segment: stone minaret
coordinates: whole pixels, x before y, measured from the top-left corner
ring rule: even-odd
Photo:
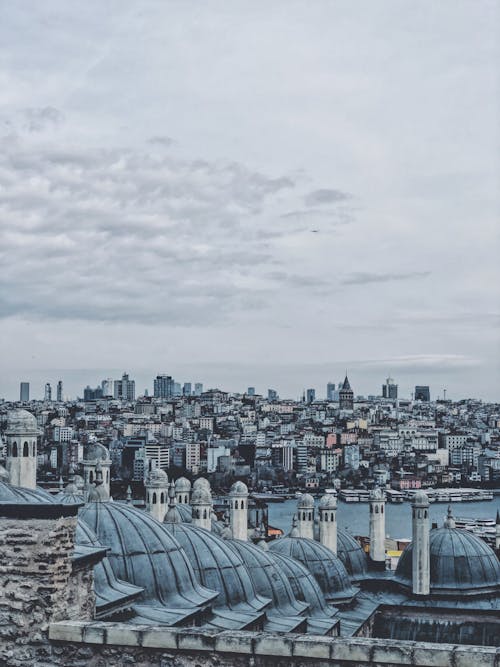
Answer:
[[[239,481],[232,485],[229,496],[230,502],[230,526],[233,539],[237,539],[247,541],[248,537],[248,488],[243,482]]]
[[[5,432],[6,458],[6,468],[9,474],[10,483],[14,486],[36,489],[37,451],[37,437],[39,433],[35,416],[25,410],[14,410],[8,413],[7,428]]]
[[[191,496],[192,518],[192,524],[210,531],[211,527],[212,499],[209,483],[205,480],[206,484],[195,485]]]
[[[328,493],[323,496],[319,503],[319,526],[320,542],[335,554],[337,554],[337,521],[336,517],[337,505],[337,493]]]
[[[146,509],[158,522],[163,522],[167,510],[168,498],[168,476],[164,471],[158,468],[152,468],[148,473],[145,481],[146,499]]]
[[[412,552],[412,590],[414,594],[424,596],[430,594],[430,561],[429,538],[429,503],[427,494],[420,490],[415,494],[412,504],[412,523],[413,529]]]
[[[191,483],[188,479],[184,477],[179,477],[175,482],[175,492],[177,504],[189,504],[190,499],[191,487]]]
[[[372,565],[378,569],[385,569],[386,554],[385,553],[385,496],[381,489],[377,487],[371,491],[370,496],[370,560]]]
[[[313,540],[314,538],[314,498],[309,494],[304,493],[300,498],[297,505],[297,526],[299,537],[306,538]]]

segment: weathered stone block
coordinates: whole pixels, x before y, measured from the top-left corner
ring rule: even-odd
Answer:
[[[288,657],[293,655],[293,641],[291,637],[287,637],[284,635],[276,635],[269,633],[264,633],[256,635],[254,646],[254,651],[255,655],[266,655]]]
[[[373,642],[365,640],[352,638],[353,639],[337,639],[332,641],[331,650],[331,658],[338,661],[349,661],[369,664],[371,659],[371,653]]]
[[[179,629],[177,632],[177,645],[179,649],[194,651],[213,651],[215,648],[215,639],[218,631],[214,630],[199,630],[191,628],[189,629]]]
[[[417,665],[424,665],[427,667],[454,667],[452,650],[453,652],[453,645],[425,644],[416,642],[413,653],[414,657],[414,663]]]
[[[496,667],[496,656],[497,652],[496,648],[492,647],[460,646],[455,646],[453,653],[454,667]]]
[[[293,656],[296,657],[314,658],[323,659],[329,659],[330,657],[332,642],[332,638],[319,636],[307,636],[303,637],[296,637],[293,641]]]
[[[218,633],[215,640],[215,651],[234,653],[252,654],[255,635],[255,633],[240,631],[223,631]]]
[[[145,648],[152,648],[175,649],[177,648],[177,632],[174,628],[164,627],[152,627],[141,631],[142,641],[142,646]]]
[[[387,664],[408,665],[413,665],[413,642],[400,642],[396,643],[388,641],[378,641],[373,643],[373,647],[371,655],[371,659],[373,663],[383,665]]]

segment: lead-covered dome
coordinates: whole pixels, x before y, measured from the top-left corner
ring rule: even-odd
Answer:
[[[10,483],[0,480],[0,502],[25,503],[55,503],[54,497],[42,489],[38,487],[34,489],[22,487],[12,486]]]
[[[179,477],[175,482],[175,492],[178,493],[189,493],[191,489],[191,483],[188,479],[184,477]]]
[[[361,546],[354,537],[344,530],[338,529],[337,534],[337,555],[342,562],[349,576],[355,580],[362,578],[367,574],[367,557]]]
[[[327,601],[336,604],[344,603],[352,600],[356,593],[350,582],[347,572],[342,562],[330,549],[316,541],[300,537],[286,537],[270,542],[270,552],[275,552],[292,558],[299,561],[312,573],[319,585]]]
[[[299,509],[314,509],[315,505],[315,504],[313,496],[307,493],[303,493],[300,497],[298,501],[297,506]]]
[[[248,488],[246,484],[241,481],[236,481],[231,487],[230,491],[230,495],[239,495],[244,496],[248,495]]]
[[[80,510],[80,517],[94,532],[101,543],[109,547],[108,558],[116,577],[145,589],[141,597],[142,606],[140,613],[151,620],[167,621],[175,623],[195,615],[209,603],[218,594],[201,586],[185,553],[173,536],[158,522],[148,514],[126,504],[109,502],[105,503],[89,503]],[[158,608],[154,615],[151,611],[152,607]]]
[[[22,409],[16,409],[8,412],[7,419],[7,426],[5,432],[6,435],[29,434],[38,435],[38,428],[36,419],[34,415],[26,410]]]
[[[500,564],[493,550],[484,542],[472,533],[462,529],[445,527],[431,530],[429,537],[430,561],[430,594],[461,596],[470,596],[498,592],[500,588]],[[410,543],[402,553],[396,571],[396,579],[407,586],[411,586],[412,580],[412,564],[413,544]]]

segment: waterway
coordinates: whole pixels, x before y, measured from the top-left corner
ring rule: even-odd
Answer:
[[[369,536],[369,503],[346,503],[338,501],[337,519],[339,528],[347,530],[354,535]],[[399,504],[386,503],[386,535],[396,539],[411,539],[412,528],[411,521],[411,505],[407,502]],[[452,504],[452,513],[458,517],[494,519],[500,507],[500,496],[495,496],[492,501],[462,502]],[[297,505],[297,500],[288,500],[282,503],[269,503],[268,508],[268,523],[274,527],[282,529],[286,534],[290,529],[293,515],[296,511]],[[447,503],[432,503],[430,507],[430,521],[442,525],[447,512]]]

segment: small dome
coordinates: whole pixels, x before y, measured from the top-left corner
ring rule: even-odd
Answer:
[[[421,489],[419,489],[414,495],[412,500],[412,504],[415,505],[423,506],[425,507],[429,505],[429,500],[427,494]]]
[[[338,529],[337,534],[337,555],[344,565],[349,576],[355,580],[359,578],[363,578],[367,572],[367,557],[361,546],[354,537],[344,530]]]
[[[337,507],[337,493],[326,493],[320,500],[319,505],[319,509],[322,510],[328,509],[329,510],[335,510]]]
[[[232,486],[230,491],[230,495],[248,495],[248,488],[246,484],[241,481],[236,481]]]
[[[98,484],[89,488],[87,499],[88,503],[99,502],[104,502],[109,501],[109,496],[106,489],[102,484]]]
[[[160,468],[155,467],[148,472],[146,480],[146,485],[163,486],[168,486],[168,476],[166,472]]]
[[[370,499],[370,501],[380,501],[384,500],[384,494],[380,487],[375,487],[375,488],[371,490],[369,495]]]
[[[7,420],[7,427],[5,431],[5,435],[38,435],[39,431],[36,419],[34,415],[26,410],[22,409],[8,411]]]
[[[191,505],[206,505],[212,503],[212,498],[211,493],[209,489],[202,485],[197,487],[198,488],[192,487],[194,488],[193,492],[191,496]]]
[[[55,503],[54,497],[42,489],[40,488],[33,489],[29,488],[12,486],[4,481],[0,480],[0,502],[27,503]]]
[[[189,493],[191,489],[191,483],[188,479],[184,477],[179,477],[175,482],[175,489],[176,493]]]
[[[110,460],[109,451],[101,444],[97,442],[93,442],[84,446],[83,451],[83,462],[98,461],[102,461],[109,462]]]
[[[206,478],[201,477],[196,479],[193,483],[192,487],[193,491],[199,488],[204,488],[209,490],[210,492],[211,488],[210,483]]]
[[[315,504],[313,496],[309,494],[305,493],[300,496],[297,506],[300,509],[314,509]]]
[[[305,538],[284,537],[273,541],[270,545],[271,551],[293,558],[301,562],[312,573],[322,590],[327,602],[340,603],[350,601],[356,593],[351,584],[345,568],[341,560],[328,548],[316,541]]]
[[[472,533],[466,530],[449,527],[430,530],[429,538],[430,560],[430,584],[431,594],[458,596],[463,595],[471,596],[500,591],[500,563],[493,549]],[[412,580],[412,562],[413,546],[411,542],[405,549],[399,560],[396,572],[396,578],[406,586],[411,586]]]

